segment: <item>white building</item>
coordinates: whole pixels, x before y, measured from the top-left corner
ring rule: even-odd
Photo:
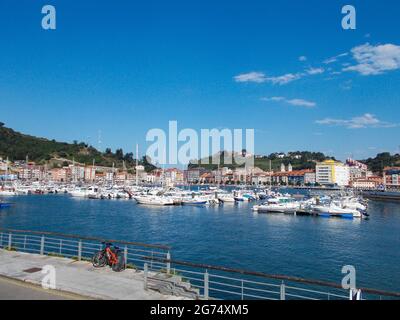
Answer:
[[[348,186],[350,181],[350,174],[349,167],[342,163],[332,160],[326,160],[328,161],[321,162],[316,164],[316,182],[322,185],[329,185]]]

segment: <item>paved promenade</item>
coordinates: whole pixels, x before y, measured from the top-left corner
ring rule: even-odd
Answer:
[[[98,269],[94,268],[89,262],[77,261],[65,258],[43,256],[35,254],[16,252],[12,252],[0,249],[0,295],[0,299],[12,299],[14,295],[20,299],[77,299],[85,297],[95,299],[148,300],[173,300],[181,298],[175,296],[163,295],[157,292],[150,290],[144,290],[143,279],[143,272],[137,272],[131,269],[126,270],[120,273],[113,272],[109,267]],[[42,280],[45,275],[41,273],[41,269],[47,265],[54,266],[56,271],[56,290],[45,290],[40,287]],[[17,282],[1,277],[2,276],[21,281]],[[68,295],[69,292],[74,295]]]

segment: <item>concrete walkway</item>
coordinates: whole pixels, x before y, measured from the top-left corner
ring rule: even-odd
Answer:
[[[44,290],[41,286],[32,284],[22,281],[4,277],[0,276],[0,300],[85,300],[89,298],[57,290]]]
[[[146,300],[169,300],[184,299],[175,296],[163,295],[157,292],[149,290],[144,290],[143,279],[143,272],[137,272],[131,269],[128,269],[120,273],[113,272],[109,267],[98,269],[94,268],[90,262],[76,261],[65,258],[54,257],[18,252],[12,252],[0,249],[0,276],[4,276],[10,278],[23,281],[30,284],[41,285],[42,280],[45,275],[41,273],[41,269],[47,265],[55,266],[56,274],[56,291],[68,292],[82,296],[97,299]],[[2,298],[0,290],[0,299]]]

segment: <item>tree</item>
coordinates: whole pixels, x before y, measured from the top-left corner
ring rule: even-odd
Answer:
[[[124,156],[123,150],[121,149],[117,149],[115,153],[116,156],[118,160],[123,160]]]

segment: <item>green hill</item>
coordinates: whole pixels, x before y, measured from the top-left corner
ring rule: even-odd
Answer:
[[[298,152],[290,152],[286,154],[282,157],[279,156],[279,153],[273,153],[267,156],[263,156],[255,157],[254,162],[255,167],[257,167],[265,171],[269,171],[271,163],[272,170],[279,171],[282,163],[286,166],[290,163],[292,166],[293,170],[310,169],[315,169],[315,163],[318,162],[335,158],[327,156],[320,152],[296,151]],[[195,161],[188,166],[192,168],[199,167],[208,169],[213,170],[217,169],[218,165],[208,164],[201,164],[201,160],[199,165]],[[225,165],[224,160],[223,151],[220,155],[220,167],[225,166],[231,169],[237,168],[241,166],[234,163]],[[210,164],[212,159],[210,156],[209,160]]]
[[[384,152],[384,153],[377,154],[377,156],[373,158],[370,158],[360,161],[368,165],[369,170],[370,170],[377,173],[382,173],[384,167],[393,166],[400,166],[400,154],[396,154],[392,155],[388,152]]]
[[[32,136],[20,133],[4,126],[4,123],[0,122],[0,156],[4,158],[8,157],[10,161],[20,160],[24,160],[28,157],[29,161],[33,161],[39,164],[49,163],[55,165],[59,165],[65,162],[69,162],[73,160],[78,163],[87,164],[92,164],[94,159],[96,165],[111,167],[114,162],[115,167],[122,168],[124,163],[128,170],[135,166],[135,160],[132,153],[128,153],[124,154],[122,149],[117,149],[114,154],[111,149],[107,149],[104,153],[85,143],[75,141],[72,143],[60,142]],[[144,157],[139,163],[145,166],[146,171],[150,171],[157,167],[149,163]]]

